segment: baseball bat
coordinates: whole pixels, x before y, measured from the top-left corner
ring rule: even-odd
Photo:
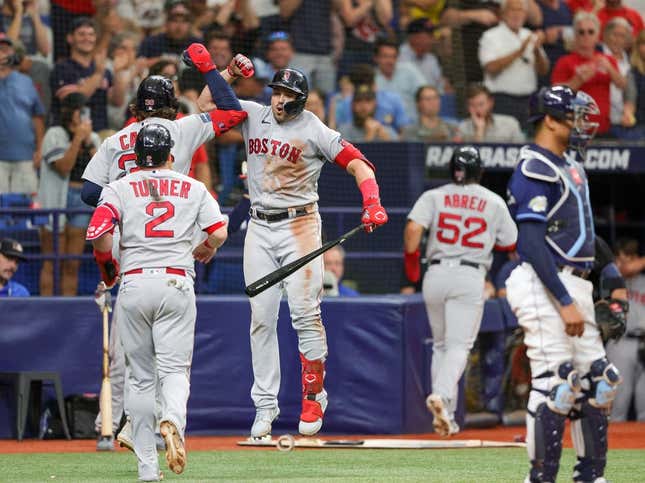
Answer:
[[[279,282],[305,265],[315,258],[337,245],[344,243],[347,239],[364,229],[364,225],[360,224],[348,232],[336,239],[326,243],[319,248],[284,266],[279,268],[247,286],[244,291],[249,297],[253,297],[264,291]]]
[[[101,438],[112,438],[112,425],[111,386],[109,370],[109,319],[108,314],[109,310],[107,305],[102,308],[103,322],[103,348],[102,381],[100,397],[101,425]]]

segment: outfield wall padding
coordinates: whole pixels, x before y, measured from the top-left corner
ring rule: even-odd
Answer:
[[[405,296],[393,295],[350,298],[325,299],[321,307],[327,332],[329,351],[325,384],[330,402],[323,429],[328,433],[393,434],[430,432],[432,428],[430,416],[423,401],[430,388],[431,335],[421,295]],[[101,316],[92,297],[0,299],[0,372],[27,370],[60,371],[65,395],[99,392],[101,377]],[[242,296],[201,296],[197,302],[197,323],[187,430],[191,434],[241,433],[249,431],[254,415],[250,392],[252,377],[249,336],[250,308],[247,298]],[[275,434],[296,433],[300,406],[300,366],[295,333],[291,327],[287,303],[283,302],[280,309],[278,332],[281,354],[282,383],[279,396],[281,415],[274,427]],[[14,401],[6,387],[0,387],[0,437],[6,438],[14,436]],[[481,330],[500,330],[504,325],[497,301],[488,301]]]

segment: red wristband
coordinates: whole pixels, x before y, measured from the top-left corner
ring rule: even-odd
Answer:
[[[93,254],[95,258],[95,260],[99,263],[105,263],[109,262],[113,259],[112,255],[112,251],[105,251],[105,252],[94,249]]]
[[[413,252],[404,252],[404,267],[406,276],[410,282],[415,283],[419,282],[420,276],[420,250],[418,249]]]
[[[375,179],[373,178],[368,178],[362,182],[359,186],[363,199],[363,207],[369,206],[375,204],[380,204],[379,187]]]
[[[212,249],[215,248],[208,243],[208,238],[204,240],[203,244],[209,249]]]

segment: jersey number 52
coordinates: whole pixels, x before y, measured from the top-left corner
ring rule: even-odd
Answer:
[[[487,230],[487,224],[484,218],[478,217],[468,217],[463,220],[463,226],[467,231],[461,233],[462,216],[457,214],[447,213],[443,212],[439,214],[437,237],[438,241],[448,244],[455,244],[460,242],[462,246],[472,248],[483,248],[484,244],[480,242],[472,241],[473,238]]]

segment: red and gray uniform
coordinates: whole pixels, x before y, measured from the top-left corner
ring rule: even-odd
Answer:
[[[244,256],[244,277],[248,284],[320,247],[321,243],[321,221],[317,205],[318,198],[317,184],[321,169],[328,162],[334,162],[344,169],[351,160],[362,156],[359,151],[342,139],[339,133],[326,127],[315,115],[306,110],[293,119],[280,123],[275,120],[270,106],[262,106],[253,102],[241,101],[242,108],[249,114],[242,126],[246,147],[251,216],[245,241]],[[293,327],[297,332],[303,367],[303,381],[313,380],[311,387],[305,382],[305,390],[317,394],[316,400],[326,407],[326,394],[322,388],[322,363],[327,355],[326,337],[320,311],[323,277],[323,262],[320,256],[278,284],[251,299],[252,318],[250,331],[254,380],[251,394],[257,410],[277,410],[277,398],[280,385],[280,362],[276,329],[280,302],[284,288],[287,295]],[[274,217],[286,217],[276,221]]]
[[[637,421],[645,421],[645,355],[640,354],[639,348],[642,344],[639,339],[645,335],[645,272],[625,279],[629,300],[629,311],[627,315],[627,323],[626,334],[618,340],[611,340],[607,343],[606,350],[608,358],[613,362],[620,372],[623,382],[617,391],[611,412],[611,422],[618,422],[627,420],[630,407],[633,401]]]
[[[82,178],[103,187],[138,169],[135,163],[136,157],[134,151],[135,143],[138,132],[146,124],[160,124],[168,129],[174,142],[171,152],[174,159],[173,170],[179,173],[188,174],[194,152],[205,142],[213,138],[215,134],[212,119],[209,113],[189,115],[173,121],[162,118],[152,117],[130,124],[111,136],[105,139],[85,169]],[[124,409],[124,397],[125,359],[119,333],[117,329],[119,316],[116,308],[111,321],[110,340],[110,370],[112,386],[113,433],[117,431]],[[113,256],[118,260],[120,256],[118,252],[120,230],[118,226],[114,233]],[[96,429],[100,432],[100,413],[95,422]],[[204,237],[201,233],[196,234]]]
[[[157,452],[154,437],[156,427],[154,415],[145,409],[154,406],[156,387],[156,374],[159,374],[159,397],[163,421],[171,421],[178,429],[183,439],[186,422],[186,409],[189,392],[189,378],[194,342],[196,310],[193,281],[194,265],[191,242],[196,228],[209,234],[226,224],[225,217],[203,183],[169,169],[134,172],[110,184],[103,189],[98,209],[106,206],[118,222],[121,233],[119,248],[121,264],[121,280],[116,306],[119,317],[119,331],[129,368],[128,389],[125,402],[133,425],[134,446],[139,462],[140,473],[158,474]],[[102,235],[89,228],[88,239]]]
[[[433,339],[432,376],[433,386],[432,391],[448,401],[448,412],[452,415],[456,409],[458,382],[465,368],[467,357],[479,330],[483,311],[485,276],[492,262],[492,249],[509,250],[514,248],[517,237],[517,230],[503,199],[488,189],[478,184],[461,185],[452,183],[423,193],[417,201],[407,218],[429,230],[427,249],[428,268],[423,281],[423,294],[429,317]]]

